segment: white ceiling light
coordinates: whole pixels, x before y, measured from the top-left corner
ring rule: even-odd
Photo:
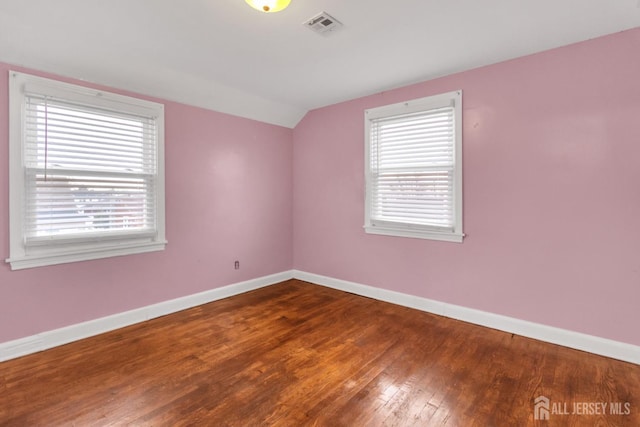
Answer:
[[[245,0],[249,5],[257,10],[267,13],[277,12],[282,10],[286,8],[289,4],[291,0]]]

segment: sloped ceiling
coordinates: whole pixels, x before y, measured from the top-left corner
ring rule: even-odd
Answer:
[[[308,110],[452,73],[490,64],[640,26],[640,2],[636,0],[294,0],[284,12],[266,14],[253,10],[242,0],[0,0],[0,61],[76,78],[288,127],[294,127]],[[304,27],[303,22],[324,10],[344,24],[343,28],[327,36],[319,35]]]

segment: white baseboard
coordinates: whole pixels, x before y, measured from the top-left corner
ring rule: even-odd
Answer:
[[[459,320],[507,332],[563,346],[588,352],[640,365],[640,346],[620,342],[576,332],[482,311],[428,299],[347,281],[305,272],[293,270],[293,278],[351,293]]]
[[[295,270],[291,270],[226,286],[113,315],[7,342],[0,344],[0,362],[37,352],[165,315],[274,284],[293,278],[351,293],[495,329],[636,364],[640,364],[640,347],[633,345],[509,317],[383,289],[352,282]]]
[[[0,362],[37,352],[103,333],[172,313],[267,286],[291,279],[294,274],[290,271],[283,272],[250,280],[171,300],[147,306],[121,313],[77,324],[0,344]]]

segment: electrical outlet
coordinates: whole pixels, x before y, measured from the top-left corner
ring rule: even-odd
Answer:
[[[237,271],[240,268],[240,264],[238,260],[237,259],[234,263],[234,267]]]

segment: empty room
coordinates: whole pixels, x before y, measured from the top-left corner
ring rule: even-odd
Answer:
[[[0,0],[0,285],[0,426],[480,426],[640,426],[640,3],[636,0],[405,0],[401,1],[329,0]]]

